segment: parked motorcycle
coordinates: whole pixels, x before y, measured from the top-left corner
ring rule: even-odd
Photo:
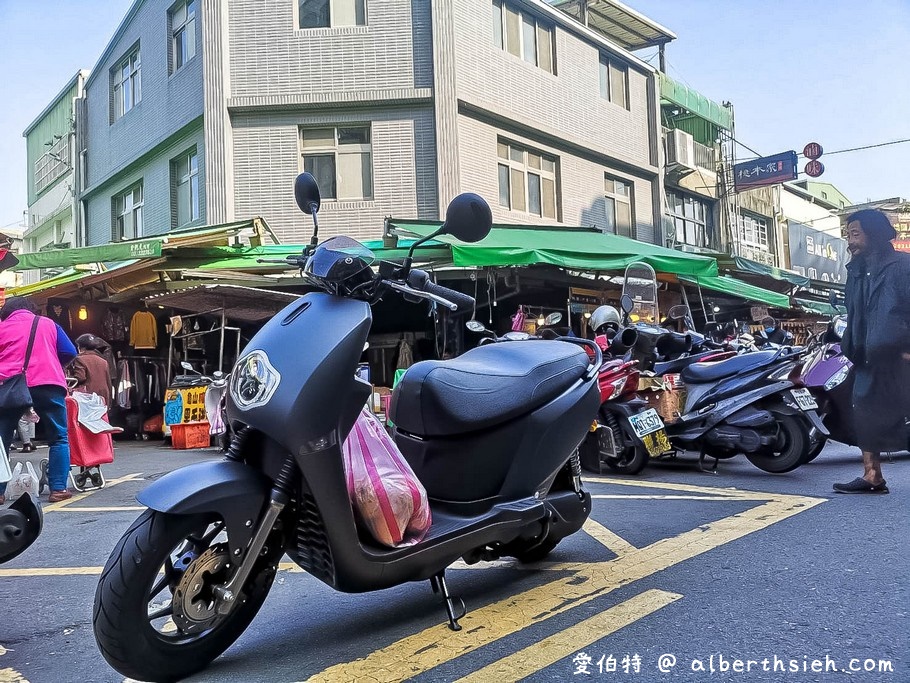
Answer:
[[[426,579],[442,596],[450,629],[457,630],[465,605],[449,593],[444,570],[460,557],[469,563],[509,556],[525,561],[541,560],[565,537],[579,530],[591,511],[591,496],[582,486],[576,450],[597,411],[599,396],[596,379],[602,353],[592,342],[536,340],[483,345],[449,361],[423,361],[412,366],[395,389],[390,410],[396,442],[428,492],[433,523],[425,539],[406,547],[382,548],[357,526],[347,490],[341,446],[372,390],[355,372],[372,323],[370,304],[398,292],[411,301],[427,300],[452,311],[471,311],[473,298],[432,282],[427,273],[411,268],[413,248],[443,232],[466,242],[478,242],[490,231],[492,216],[488,204],[476,194],[459,195],[448,207],[444,226],[414,246],[401,264],[382,262],[375,273],[372,254],[353,239],[339,236],[317,244],[319,195],[314,177],[304,172],[295,183],[296,203],[315,220],[313,238],[301,256],[287,257],[320,292],[307,294],[274,317],[253,337],[230,375],[227,416],[235,435],[224,461],[199,463],[167,474],[137,496],[147,508],[116,546],[102,574],[95,597],[94,632],[103,657],[123,675],[144,680],[175,680],[203,669],[245,631],[265,599],[284,553],[311,575],[340,592],[366,592]],[[594,350],[593,363],[582,348]]]
[[[30,546],[40,535],[43,525],[43,513],[40,503],[29,493],[23,493],[5,509],[0,510],[0,565],[16,557]]]

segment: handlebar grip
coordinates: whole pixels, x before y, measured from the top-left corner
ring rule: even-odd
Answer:
[[[426,272],[418,269],[412,269],[407,277],[408,284],[412,287],[443,298],[455,304],[458,308],[457,312],[463,312],[472,310],[475,304],[474,298],[470,296],[449,288],[433,283]]]

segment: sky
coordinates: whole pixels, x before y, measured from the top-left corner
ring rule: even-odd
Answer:
[[[854,202],[898,196],[910,197],[910,143],[827,156],[834,151],[910,138],[910,90],[906,86],[908,38],[910,34],[910,0],[625,0],[628,5],[672,30],[679,37],[666,48],[669,75],[716,101],[734,103],[736,138],[763,156],[793,149],[800,152],[808,141],[819,142],[827,153],[821,159],[827,170],[818,180],[833,183]],[[0,115],[0,229],[18,225],[27,206],[25,129],[80,68],[92,69],[133,0],[0,0],[0,71],[3,75],[4,103]],[[755,156],[742,147],[737,156]],[[650,58],[654,50],[640,53]]]

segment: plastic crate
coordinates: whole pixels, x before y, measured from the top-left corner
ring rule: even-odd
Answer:
[[[208,422],[198,422],[194,423],[178,424],[171,425],[172,445],[173,449],[184,449],[205,448],[210,446],[210,436],[209,432],[210,426]]]

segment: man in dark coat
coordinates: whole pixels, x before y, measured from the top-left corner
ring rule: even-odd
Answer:
[[[880,453],[908,448],[907,421],[910,417],[910,254],[895,251],[891,242],[897,235],[885,214],[877,210],[861,210],[847,217],[847,239],[852,258],[847,267],[846,303],[848,312],[848,325],[842,341],[842,349],[854,365],[855,375],[853,405],[858,444],[863,453],[864,475],[848,483],[833,485],[838,493],[889,493],[881,470]]]

